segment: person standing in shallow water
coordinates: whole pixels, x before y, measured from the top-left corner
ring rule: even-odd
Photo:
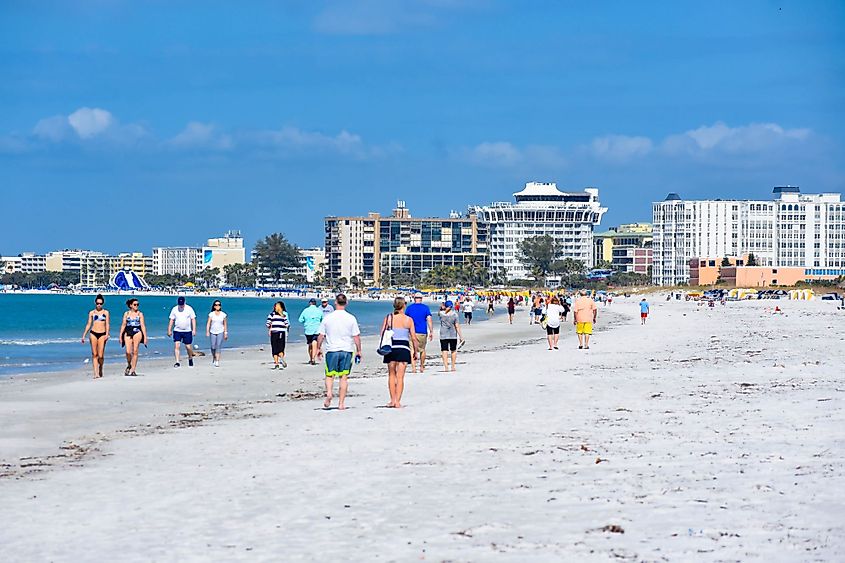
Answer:
[[[104,352],[106,343],[110,336],[110,314],[104,307],[104,297],[99,293],[95,298],[95,308],[88,313],[88,320],[82,336],[81,341],[84,345],[86,333],[88,336],[92,351],[93,377],[95,379],[103,377],[104,359]]]
[[[407,367],[412,361],[416,346],[416,336],[413,319],[405,314],[405,300],[401,297],[396,297],[393,304],[394,311],[385,318],[381,328],[382,332],[389,329],[393,331],[392,346],[391,352],[384,357],[383,362],[388,365],[388,382],[390,401],[386,406],[393,408],[402,408],[401,401],[404,389],[404,377]]]

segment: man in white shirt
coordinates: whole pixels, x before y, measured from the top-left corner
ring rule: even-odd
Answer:
[[[472,320],[473,312],[474,305],[471,297],[467,296],[462,304],[461,309],[464,315],[465,319],[467,325],[470,325]]]
[[[326,379],[326,398],[324,402],[324,407],[329,409],[333,396],[333,384],[334,378],[340,378],[339,387],[339,410],[345,410],[345,399],[348,387],[348,376],[351,371],[354,353],[356,363],[360,362],[362,355],[362,349],[359,326],[356,318],[345,310],[347,303],[347,297],[343,294],[338,294],[335,300],[335,311],[325,316],[320,325],[317,343],[317,358],[323,358],[323,342],[326,344],[325,367]]]
[[[177,300],[177,306],[173,307],[170,313],[168,326],[167,335],[173,337],[175,361],[174,367],[180,367],[180,343],[184,342],[187,352],[189,360],[189,366],[193,367],[193,358],[192,339],[196,332],[196,315],[192,307],[185,304],[185,297],[181,296]]]

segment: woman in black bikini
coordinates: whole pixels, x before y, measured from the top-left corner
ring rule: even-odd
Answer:
[[[125,376],[136,376],[136,370],[138,358],[138,351],[141,343],[146,345],[147,341],[146,330],[144,316],[138,309],[139,303],[136,298],[130,298],[126,303],[129,310],[124,314],[120,332],[121,342],[126,348],[126,352],[127,366],[124,373]]]
[[[88,315],[88,320],[82,336],[81,341],[84,344],[87,333],[91,345],[93,369],[93,375],[94,379],[103,377],[104,355],[104,351],[106,343],[110,336],[110,315],[108,311],[104,309],[104,297],[99,293],[95,298],[95,309],[91,310]]]

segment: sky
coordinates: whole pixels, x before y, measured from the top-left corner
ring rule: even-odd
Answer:
[[[674,191],[686,198],[769,198],[773,185],[797,185],[807,192],[845,192],[845,2],[780,0],[639,2],[612,1],[384,0],[247,2],[79,0],[33,2],[0,0],[0,255],[83,247],[107,252],[150,251],[153,246],[196,245],[229,229],[240,229],[250,248],[258,238],[279,231],[304,248],[322,244],[324,216],[390,212],[398,199],[405,200],[413,216],[442,216],[470,205],[509,200],[527,181],[550,181],[566,192],[596,186],[607,212],[600,227],[651,219],[651,203]]]

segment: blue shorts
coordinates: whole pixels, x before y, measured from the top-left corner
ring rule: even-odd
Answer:
[[[173,331],[173,342],[182,342],[187,345],[192,344],[192,338],[193,336],[191,331],[183,332]]]
[[[348,376],[351,370],[353,358],[353,352],[337,351],[335,352],[327,352],[325,359],[326,364],[325,371],[326,377],[339,377]]]

